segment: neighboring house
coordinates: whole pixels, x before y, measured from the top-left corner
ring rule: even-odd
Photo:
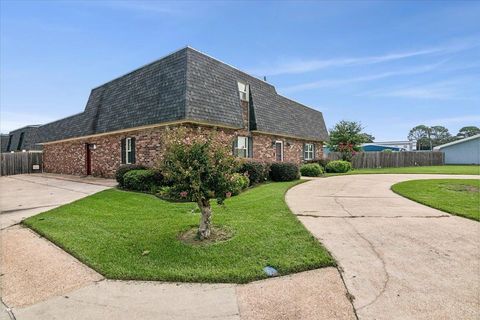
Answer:
[[[38,130],[41,125],[30,125],[15,130],[10,132],[7,141],[6,152],[19,151],[40,150],[41,146],[37,144],[38,140]]]
[[[7,134],[0,134],[0,152],[2,153],[7,152],[7,148],[9,137],[9,135]]]
[[[363,151],[382,151],[386,149],[389,149],[393,151],[415,151],[416,149],[416,142],[414,141],[410,141],[406,140],[408,141],[386,141],[380,142],[366,143],[362,144],[362,147]]]
[[[280,161],[300,163],[305,160],[321,158],[323,143],[328,137],[322,113],[277,94],[274,86],[195,50],[187,47],[104,84],[92,90],[84,112],[38,127],[37,140],[44,149],[44,171],[49,172],[82,175],[94,175],[112,177],[121,164],[135,163],[153,166],[163,154],[165,131],[167,127],[185,126],[191,136],[207,134],[217,127],[226,143],[232,146],[232,152],[237,156],[263,161]]]
[[[434,147],[434,150],[444,152],[445,156],[445,164],[480,164],[480,134],[474,136],[455,141]]]

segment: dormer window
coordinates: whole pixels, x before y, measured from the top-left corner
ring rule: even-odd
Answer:
[[[245,101],[249,101],[249,87],[247,84],[240,82],[238,82],[238,88],[239,92],[240,100]]]

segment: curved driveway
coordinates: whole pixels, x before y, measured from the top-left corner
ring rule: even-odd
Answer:
[[[375,175],[352,175],[315,179],[291,189],[286,196],[287,203],[303,224],[328,248],[339,263],[348,290],[354,298],[353,302],[359,319],[480,319],[480,223],[464,218],[453,216],[406,199],[390,191],[391,185],[404,180],[441,178],[478,178],[480,176],[379,174]]]

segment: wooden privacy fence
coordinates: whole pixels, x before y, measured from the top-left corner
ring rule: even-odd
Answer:
[[[43,153],[40,151],[33,151],[29,152],[2,153],[1,154],[0,162],[1,172],[1,176],[29,173],[37,173],[43,171]]]
[[[444,153],[435,151],[421,151],[411,152],[360,152],[355,155],[352,160],[352,166],[357,169],[362,168],[372,168],[395,167],[423,166],[442,165],[444,164]],[[341,154],[338,152],[331,152],[325,157],[329,160],[341,160]]]

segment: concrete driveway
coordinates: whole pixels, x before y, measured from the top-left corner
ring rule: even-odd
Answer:
[[[391,185],[404,180],[444,178],[479,178],[479,176],[433,175],[400,175],[380,174],[376,175],[356,175],[331,177],[324,179],[315,179],[291,189],[286,196],[287,203],[301,221],[332,253],[343,270],[345,283],[350,294],[354,296],[354,304],[359,319],[480,319],[480,223],[464,218],[458,217],[424,206],[395,194],[390,189]]]
[[[23,219],[109,188],[117,184],[114,180],[49,174],[31,174],[0,177],[0,290],[2,303],[0,313],[0,319],[6,319],[3,303],[9,306],[23,306],[41,301],[49,297],[76,289],[104,278],[86,266],[51,243],[43,239],[28,229],[17,225]]]
[[[59,206],[79,199],[103,190],[107,189],[116,185],[116,181],[109,179],[102,179],[90,177],[83,178],[72,176],[49,174],[29,174],[25,175],[4,176],[0,178],[0,230],[18,223],[23,219]]]
[[[34,320],[71,319],[205,319],[256,320],[323,319],[354,320],[355,315],[339,272],[336,268],[330,267],[241,285],[229,284],[198,284],[108,280],[56,246],[28,229],[16,224],[24,218],[108,188],[116,183],[108,180],[52,175],[20,175],[0,178],[2,230],[0,230],[0,290],[2,303],[10,308],[0,305],[0,319]]]

